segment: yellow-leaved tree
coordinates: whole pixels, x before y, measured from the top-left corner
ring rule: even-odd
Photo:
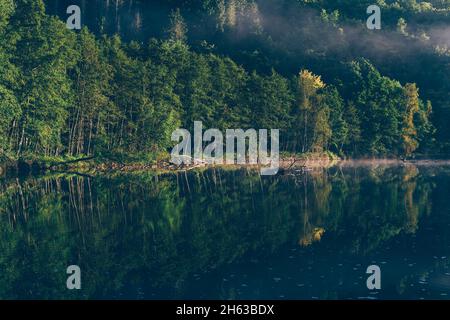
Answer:
[[[298,77],[298,105],[301,117],[303,136],[301,139],[302,148],[302,152],[309,151],[310,145],[310,138],[308,133],[310,125],[309,120],[314,119],[314,115],[327,116],[327,113],[320,110],[318,92],[319,90],[324,88],[325,84],[321,79],[321,77],[307,70],[301,70]],[[320,118],[318,122],[322,125],[329,120]],[[311,130],[311,131],[315,131],[315,123]]]

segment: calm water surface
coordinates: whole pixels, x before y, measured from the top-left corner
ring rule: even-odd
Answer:
[[[121,298],[139,299],[450,299],[450,166],[376,166],[338,167],[275,177],[260,177],[257,172],[245,170],[228,171],[214,170],[157,176],[151,173],[90,177],[66,174],[23,178],[0,178],[0,299],[7,299],[87,299]],[[82,290],[66,290],[66,267],[73,264],[79,265],[82,273]],[[382,290],[371,291],[366,288],[366,268],[373,263],[381,267]]]

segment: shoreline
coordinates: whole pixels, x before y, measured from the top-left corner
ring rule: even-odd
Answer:
[[[232,169],[248,168],[259,169],[266,167],[258,164],[209,164],[205,162],[197,163],[190,165],[178,165],[171,163],[168,158],[164,158],[151,162],[122,162],[105,159],[96,159],[92,157],[63,160],[58,161],[45,159],[31,160],[13,160],[0,163],[0,176],[7,174],[17,175],[40,174],[47,172],[62,172],[66,171],[70,172],[91,173],[124,172],[133,172],[152,171],[164,173],[177,172],[215,168]],[[343,160],[331,153],[312,153],[304,154],[279,156],[279,166],[280,171],[300,169],[303,168],[325,168],[336,164]]]
[[[41,160],[11,161],[0,163],[0,177],[7,175],[23,175],[44,174],[48,172],[70,172],[90,175],[112,173],[120,172],[124,173],[141,172],[158,172],[163,174],[168,173],[184,172],[194,170],[204,170],[216,168],[236,170],[246,168],[258,170],[267,166],[248,164],[211,164],[203,163],[191,165],[176,165],[165,159],[150,163],[124,162],[120,162],[107,160],[101,161],[96,160],[92,157],[84,159],[64,161],[60,163],[52,163],[47,161]],[[450,166],[450,159],[413,159],[409,160],[380,158],[343,159],[329,153],[321,154],[303,154],[282,156],[279,160],[279,175],[291,171],[305,170],[324,169],[336,166],[344,168],[349,167],[386,166],[404,166],[408,165],[421,166]]]

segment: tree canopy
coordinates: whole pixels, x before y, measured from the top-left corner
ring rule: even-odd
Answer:
[[[157,2],[164,17],[144,41],[120,31],[121,16],[117,16],[114,34],[108,35],[109,13],[101,26],[92,25],[93,17],[81,31],[69,31],[62,20],[48,13],[42,0],[0,0],[0,152],[12,157],[101,155],[106,156],[147,155],[151,153],[169,150],[173,144],[171,134],[177,127],[191,128],[194,121],[202,121],[207,128],[276,128],[281,130],[281,150],[293,152],[316,152],[331,151],[346,156],[409,156],[415,153],[444,153],[450,145],[450,133],[443,123],[449,116],[449,91],[448,55],[443,51],[430,51],[428,44],[415,54],[403,52],[403,44],[410,43],[413,47],[423,42],[417,30],[418,15],[428,21],[445,21],[450,9],[447,1],[418,2],[414,1],[379,2],[386,12],[386,44],[392,52],[392,57],[381,56],[378,47],[371,54],[359,47],[352,48],[357,54],[349,54],[350,38],[364,32],[370,47],[377,38],[358,27],[365,14],[363,2],[351,6],[339,1],[299,1],[294,5],[281,0],[264,2],[250,0],[192,1]],[[419,60],[430,64],[427,70],[404,70]],[[142,9],[134,17],[127,31],[140,16],[140,26],[147,31]],[[50,12],[59,13],[60,5],[46,1]],[[286,24],[301,16],[300,28],[293,24],[291,29]],[[95,1],[90,5],[101,11],[109,9]],[[403,53],[406,64],[399,65],[396,59]],[[274,15],[271,25],[267,15],[269,7]],[[392,39],[401,39],[402,46],[393,46]],[[281,12],[287,13],[283,20],[274,17]],[[86,8],[88,2],[80,1],[81,8]],[[145,6],[138,0],[135,5]]]

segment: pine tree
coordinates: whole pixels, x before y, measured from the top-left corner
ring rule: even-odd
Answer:
[[[78,37],[77,50],[80,55],[73,76],[75,92],[75,102],[70,111],[68,136],[66,140],[69,155],[75,155],[84,154],[89,155],[94,153],[95,147],[95,142],[105,145],[106,141],[100,141],[100,135],[104,135],[105,131],[105,124],[114,114],[114,109],[110,100],[109,96],[111,92],[110,84],[112,72],[112,67],[107,62],[103,54],[100,46],[94,35],[84,28],[80,33]]]
[[[329,108],[330,112],[329,118],[330,126],[332,133],[330,140],[330,144],[331,150],[342,155],[344,146],[348,138],[349,128],[348,124],[345,120],[344,109],[344,102],[337,89],[334,87],[328,86],[324,94],[324,104]]]
[[[344,119],[348,126],[348,131],[347,138],[345,141],[345,150],[344,148],[346,154],[356,156],[360,155],[361,151],[360,152],[361,146],[360,147],[361,139],[361,122],[358,110],[355,106],[352,101],[349,101],[345,108],[344,115]]]
[[[17,69],[11,62],[11,55],[7,44],[10,40],[6,33],[7,26],[10,18],[14,10],[14,6],[12,0],[0,0],[0,162],[5,155],[10,153],[10,147],[11,128],[20,116],[21,110],[15,95],[14,89],[17,85]]]
[[[59,154],[62,147],[60,139],[61,133],[65,125],[67,114],[67,108],[72,98],[71,84],[68,75],[68,69],[72,67],[75,62],[76,55],[73,50],[75,41],[75,34],[67,30],[64,23],[56,18],[46,17],[43,1],[39,0],[18,0],[16,4],[16,9],[11,19],[11,23],[8,27],[14,48],[13,62],[17,65],[21,74],[17,97],[22,110],[21,117],[14,124],[12,129],[15,148],[18,156],[25,152],[48,155]]]
[[[293,106],[294,98],[289,88],[289,85],[287,81],[273,70],[271,76],[261,76],[253,72],[249,81],[250,83],[249,91],[250,95],[248,104],[252,110],[252,123],[256,128],[273,129],[280,129],[282,132],[287,129],[290,122],[290,114]]]

